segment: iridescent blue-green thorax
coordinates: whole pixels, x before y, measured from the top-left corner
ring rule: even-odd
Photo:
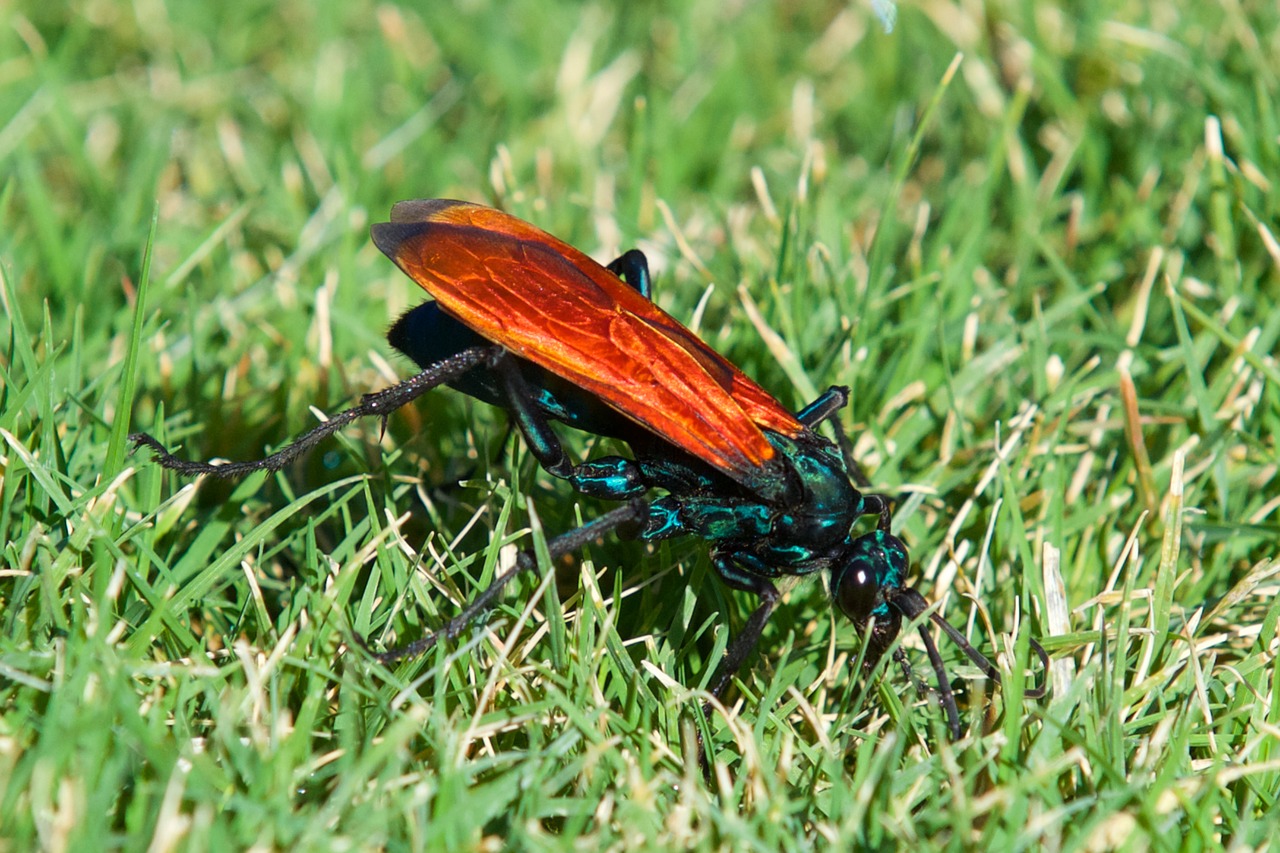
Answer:
[[[843,460],[832,444],[809,430],[794,438],[768,431],[765,435],[777,450],[779,475],[786,479],[780,500],[771,500],[751,490],[729,484],[712,471],[698,471],[696,465],[672,465],[669,456],[637,459],[647,481],[669,493],[653,501],[650,522],[642,535],[646,539],[655,540],[690,534],[707,540],[719,551],[754,568],[762,561],[770,567],[764,575],[803,574],[829,568],[832,560],[849,544],[849,533],[857,518],[867,513],[861,493],[851,484]]]
[[[646,481],[669,492],[650,503],[648,524],[640,535],[650,541],[691,534],[712,543],[712,562],[722,578],[733,587],[749,589],[759,580],[829,570],[834,604],[863,632],[874,618],[875,624],[865,661],[873,666],[900,631],[902,612],[892,604],[905,579],[910,560],[904,543],[887,531],[887,503],[880,496],[865,496],[852,484],[845,461],[834,445],[810,430],[793,437],[767,432],[788,482],[783,490],[785,501],[767,499],[759,494],[728,484],[712,472],[699,472],[696,464],[674,463],[669,456],[637,459]],[[863,515],[880,514],[880,526],[855,538],[853,528]]]

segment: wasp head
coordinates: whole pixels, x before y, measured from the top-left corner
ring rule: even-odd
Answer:
[[[874,618],[874,625],[868,637],[868,646],[864,659],[864,670],[870,670],[875,666],[897,636],[901,627],[903,611],[897,604],[909,564],[907,548],[901,539],[884,530],[878,529],[852,540],[831,575],[831,592],[834,603],[844,615],[850,619],[861,633],[866,635],[868,625]]]

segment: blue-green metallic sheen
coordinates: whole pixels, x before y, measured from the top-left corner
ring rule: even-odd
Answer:
[[[692,535],[710,543],[712,564],[725,584],[764,596],[774,595],[771,580],[784,576],[830,571],[836,605],[862,630],[874,616],[873,647],[865,659],[872,665],[899,630],[900,614],[888,604],[903,583],[909,559],[902,543],[888,533],[888,501],[880,495],[864,495],[852,484],[847,466],[836,446],[811,429],[848,402],[844,390],[833,388],[796,414],[807,428],[794,437],[764,430],[777,455],[747,487],[669,444],[614,411],[595,396],[541,368],[512,356],[504,369],[477,367],[448,383],[459,391],[507,410],[543,468],[588,496],[619,501],[640,498],[655,490],[665,493],[648,500],[647,516],[637,535],[647,542]],[[468,347],[485,345],[484,339],[429,302],[406,313],[390,330],[389,342],[424,368]],[[627,442],[634,457],[606,456],[573,465],[549,422],[553,421]],[[609,265],[609,270],[648,297],[651,283],[645,258],[633,250]],[[854,536],[859,518],[877,516],[877,530]]]

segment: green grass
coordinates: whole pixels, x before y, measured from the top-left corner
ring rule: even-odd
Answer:
[[[1252,849],[1276,835],[1280,789],[1280,706],[1277,702],[1280,263],[1280,28],[1275,3],[906,4],[887,36],[864,4],[470,2],[426,12],[357,0],[220,4],[9,3],[0,47],[0,849],[701,848]],[[946,742],[939,713],[890,666],[870,682],[851,677],[855,632],[834,620],[819,581],[795,586],[725,708],[706,721],[717,766],[705,785],[691,747],[710,669],[753,603],[717,584],[700,543],[676,541],[651,551],[612,540],[518,588],[467,638],[388,671],[347,646],[353,633],[392,646],[441,624],[494,575],[508,545],[526,548],[603,511],[504,446],[502,417],[449,391],[343,436],[279,475],[185,483],[126,449],[126,432],[146,428],[200,457],[254,458],[354,399],[411,372],[382,340],[387,324],[422,295],[370,245],[366,229],[400,199],[435,195],[496,203],[606,260],[636,244],[651,255],[658,301],[793,407],[835,382],[855,390],[844,422],[878,488],[905,496],[896,513],[920,590],[1007,668],[1033,635],[1053,654],[1051,699],[1023,700],[1017,676],[992,697],[953,646],[942,653],[970,686],[964,739]],[[575,454],[609,450],[575,435]]]

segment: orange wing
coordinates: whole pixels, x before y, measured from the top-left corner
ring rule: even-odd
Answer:
[[[393,206],[390,223],[375,224],[371,230],[374,243],[440,303],[441,308],[484,337],[588,391],[625,416],[746,485],[757,482],[776,452],[760,429],[765,428],[794,437],[805,428],[779,402],[668,314],[581,252],[525,222],[495,209],[453,200],[405,201]]]

